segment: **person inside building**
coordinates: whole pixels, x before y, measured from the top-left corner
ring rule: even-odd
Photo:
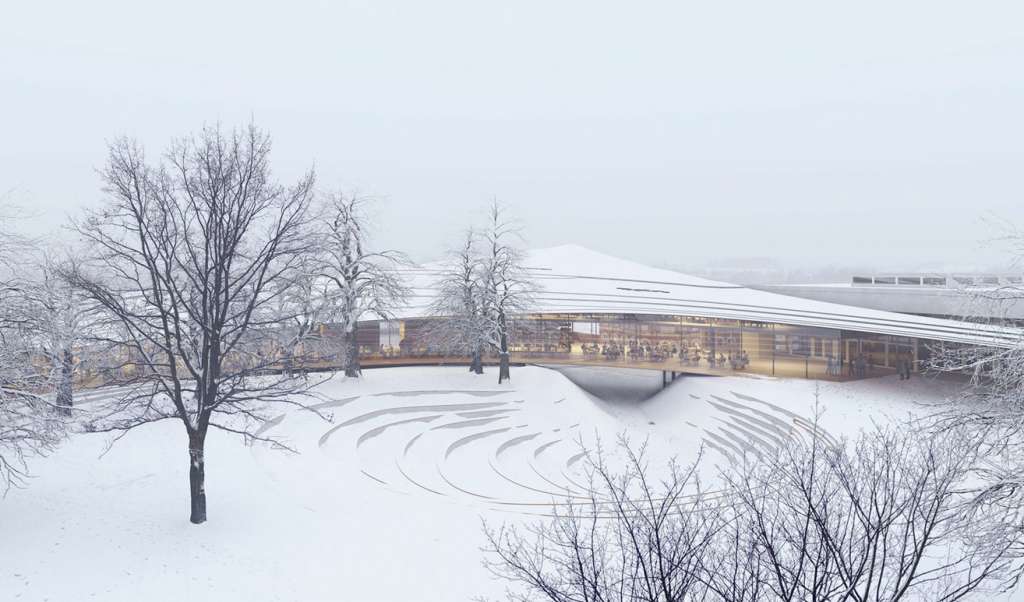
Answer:
[[[911,365],[911,361],[907,356],[900,355],[897,364],[897,370],[901,381],[902,380],[910,380]]]

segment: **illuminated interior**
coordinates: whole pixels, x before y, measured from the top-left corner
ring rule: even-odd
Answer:
[[[616,314],[550,314],[525,315],[511,321],[511,361],[519,363],[586,365],[651,369],[681,373],[721,375],[739,373],[835,380],[847,380],[895,373],[901,362],[907,362],[917,372],[928,347],[914,338],[762,322],[688,316]],[[465,362],[467,354],[445,352],[433,345],[427,333],[430,317],[410,320],[360,323],[358,339],[362,361],[366,366],[391,364]]]

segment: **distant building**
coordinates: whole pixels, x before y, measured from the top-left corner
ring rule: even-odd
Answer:
[[[1024,276],[1017,274],[920,274],[894,273],[896,274],[856,275],[844,283],[762,285],[755,287],[761,290],[802,298],[893,312],[944,318],[994,320],[1013,325],[1024,325]]]

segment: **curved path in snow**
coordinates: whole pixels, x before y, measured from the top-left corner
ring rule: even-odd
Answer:
[[[541,390],[508,390],[442,389],[407,390],[341,397],[314,406],[319,410],[331,409],[335,423],[324,428],[316,444],[321,454],[354,455],[362,475],[380,485],[406,494],[438,496],[467,500],[502,507],[533,507],[590,499],[587,464],[581,442],[592,431],[611,441],[626,425],[599,409],[596,402],[581,392],[574,396]],[[836,439],[819,428],[816,433],[812,420],[755,396],[722,388],[714,394],[680,396],[687,400],[668,430],[716,454],[715,463],[734,463],[742,456],[769,453],[790,438],[817,435],[832,443]],[[288,420],[288,415],[279,415],[263,425],[261,432],[272,432]],[[351,456],[338,461],[351,462]]]

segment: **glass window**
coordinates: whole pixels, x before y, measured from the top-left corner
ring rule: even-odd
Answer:
[[[601,335],[600,322],[589,321],[585,322],[574,321],[572,324],[572,331],[577,334],[594,335]]]
[[[385,349],[398,348],[401,340],[401,321],[381,321],[379,324],[379,346]]]

